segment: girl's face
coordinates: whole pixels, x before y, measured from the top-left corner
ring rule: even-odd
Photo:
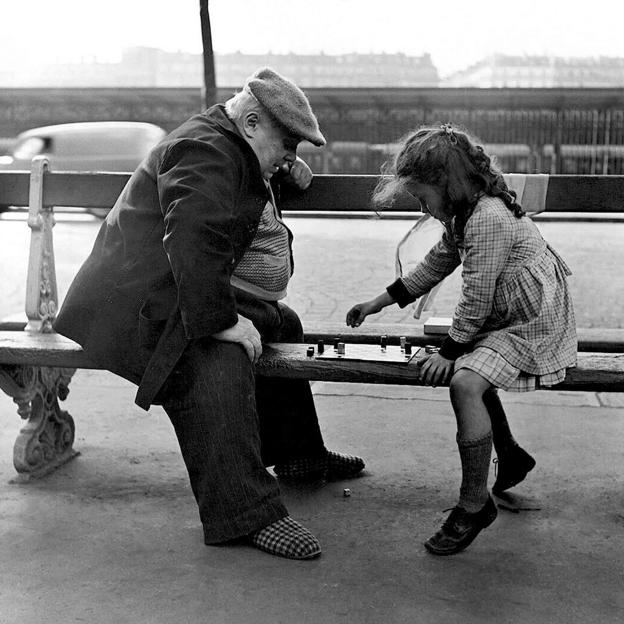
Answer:
[[[440,187],[411,180],[405,182],[404,187],[406,191],[420,202],[422,212],[427,213],[444,223],[450,222],[452,215],[451,211],[445,200],[445,196],[443,191]]]

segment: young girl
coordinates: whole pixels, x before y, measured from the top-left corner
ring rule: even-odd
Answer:
[[[450,381],[450,398],[457,422],[457,441],[463,471],[458,503],[437,533],[424,543],[430,553],[446,556],[463,550],[496,518],[497,510],[486,486],[493,443],[498,457],[498,475],[492,491],[497,494],[521,482],[536,463],[513,439],[496,390],[527,391],[562,382],[567,368],[575,365],[577,348],[574,315],[566,279],[570,272],[565,263],[544,240],[533,222],[526,216],[489,156],[466,134],[446,124],[438,128],[425,128],[415,131],[405,141],[392,166],[392,175],[381,180],[373,195],[376,205],[387,205],[398,192],[407,191],[419,201],[422,209],[443,223],[445,230],[441,239],[413,271],[391,284],[383,293],[369,301],[355,305],[347,314],[347,324],[356,328],[370,315],[395,302],[402,308],[425,294],[462,263],[462,289],[449,333],[439,351],[420,361],[422,382],[434,386]]]

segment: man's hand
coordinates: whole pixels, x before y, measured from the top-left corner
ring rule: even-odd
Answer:
[[[289,172],[288,171],[291,180],[297,187],[303,190],[307,189],[310,185],[313,178],[312,172],[309,166],[301,158],[297,157],[290,167]]]
[[[418,360],[418,363],[421,368],[420,373],[420,378],[426,385],[430,385],[434,387],[439,384],[448,382],[453,372],[454,361],[445,358],[436,353],[434,353]]]
[[[213,338],[222,341],[239,343],[244,347],[251,361],[255,364],[258,360],[262,352],[261,336],[251,321],[239,314],[238,321],[235,325],[220,332],[213,334]]]

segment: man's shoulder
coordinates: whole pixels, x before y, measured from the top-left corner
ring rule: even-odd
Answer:
[[[194,115],[179,126],[164,138],[163,144],[170,147],[179,143],[193,144],[208,149],[214,148],[233,155],[241,154],[244,141],[220,118],[209,114],[210,110],[206,112]]]
[[[211,163],[217,163],[221,166],[226,166],[233,171],[237,170],[243,171],[249,168],[249,155],[245,149],[246,144],[238,142],[236,138],[224,133],[218,125],[213,123],[202,115],[196,115],[188,120],[168,135],[152,153],[154,166],[160,171],[168,170],[173,166],[207,166]]]

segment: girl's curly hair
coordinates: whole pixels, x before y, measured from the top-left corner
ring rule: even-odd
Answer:
[[[457,236],[461,237],[466,223],[478,201],[479,195],[483,193],[493,197],[499,197],[517,218],[523,216],[524,212],[516,199],[516,193],[508,188],[501,171],[479,143],[465,131],[455,129],[449,123],[436,127],[422,127],[410,133],[403,139],[401,147],[393,161],[384,165],[382,171],[385,176],[380,179],[373,193],[373,204],[379,208],[390,205],[405,183],[412,180],[441,188],[454,215],[454,228]]]

